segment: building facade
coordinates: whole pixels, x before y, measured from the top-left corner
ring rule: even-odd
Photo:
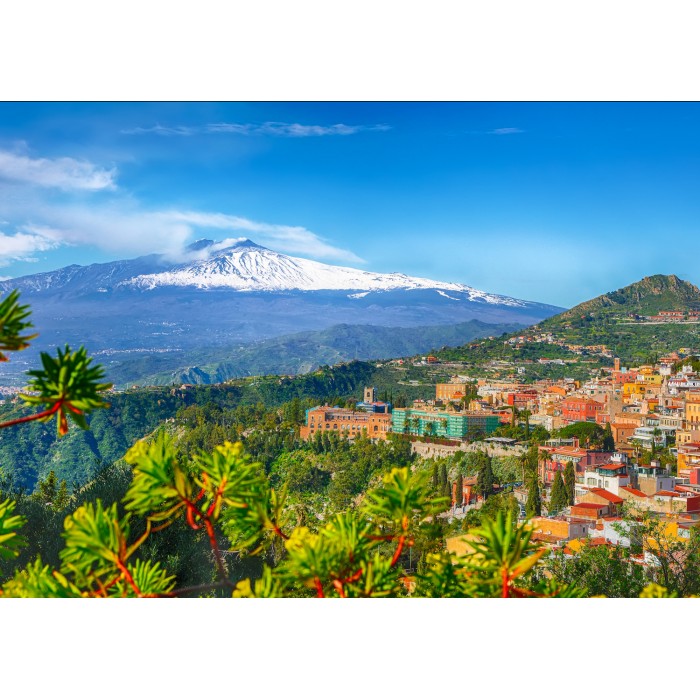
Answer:
[[[467,437],[469,432],[479,430],[486,434],[494,432],[500,425],[499,417],[493,414],[474,412],[441,411],[426,409],[405,408],[401,409],[395,408],[392,414],[392,423],[393,431],[397,433],[422,436],[431,436],[462,440]]]
[[[374,439],[385,439],[392,426],[392,416],[388,413],[360,412],[328,406],[323,406],[306,410],[306,425],[300,428],[300,438],[304,440],[312,439],[318,432],[332,431],[352,439],[364,433],[368,437]]]

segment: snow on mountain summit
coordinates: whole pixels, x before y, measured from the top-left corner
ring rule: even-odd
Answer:
[[[188,249],[199,252],[209,247],[211,254],[206,258],[176,265],[166,271],[139,275],[123,281],[121,285],[147,290],[159,287],[195,287],[200,289],[229,288],[240,291],[339,290],[357,291],[428,290],[462,292],[469,300],[511,306],[525,306],[522,301],[481,291],[460,283],[448,283],[397,273],[375,273],[352,268],[325,264],[307,259],[290,256],[262,247],[247,239],[242,239],[225,248],[217,250],[218,246],[207,240],[198,241]]]

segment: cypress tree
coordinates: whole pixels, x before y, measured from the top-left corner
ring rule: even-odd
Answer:
[[[456,504],[461,507],[463,500],[463,477],[460,472],[457,477],[456,484]]]
[[[568,505],[573,505],[575,497],[575,471],[573,461],[567,461],[564,472],[564,480],[568,501]]]
[[[62,480],[58,492],[56,496],[55,505],[55,510],[61,510],[67,507],[68,503],[69,505],[70,498],[67,487],[67,484],[65,480]]]
[[[553,484],[550,497],[549,512],[551,514],[557,513],[565,508],[568,504],[568,496],[561,472],[557,471]]]
[[[451,485],[449,481],[446,481],[443,487],[443,496],[444,496],[449,499],[449,504],[451,508],[452,502],[452,490]]]
[[[526,504],[526,516],[530,518],[541,515],[541,499],[538,479],[535,475],[530,481],[528,492],[528,496]]]
[[[433,462],[432,484],[433,488],[437,490],[439,483],[438,467],[437,462]]]
[[[493,494],[494,492],[493,484],[495,479],[492,469],[491,460],[487,455],[482,453],[481,464],[477,478],[476,490],[484,499]]]
[[[440,467],[440,471],[439,482],[442,488],[444,493],[445,484],[449,483],[448,482],[447,473],[447,469],[446,464],[443,463]]]
[[[606,423],[603,435],[602,444],[602,450],[611,452],[615,450],[615,444],[611,428],[610,423]]]

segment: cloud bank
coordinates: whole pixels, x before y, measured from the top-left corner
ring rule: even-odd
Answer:
[[[73,190],[96,191],[115,188],[115,169],[106,170],[87,161],[66,157],[54,159],[44,158],[32,158],[28,156],[7,151],[0,150],[0,180],[4,180],[47,188],[57,188],[63,190]]]
[[[295,138],[318,136],[346,136],[368,131],[388,131],[391,127],[385,124],[367,125],[347,125],[342,123],[331,125],[306,125],[295,123],[273,122],[265,122],[260,124],[220,122],[197,126],[166,126],[158,124],[150,127],[135,127],[121,130],[121,134],[130,135],[155,134],[162,136],[192,136],[202,134],[231,134],[248,136],[253,135],[264,135]]]
[[[129,256],[159,252],[175,260],[195,237],[229,238],[245,233],[259,243],[281,252],[315,258],[358,263],[361,259],[351,251],[336,247],[305,227],[259,221],[224,212],[148,208],[117,188],[115,169],[106,169],[89,162],[72,158],[35,158],[0,149],[0,267],[19,261],[32,261],[34,255],[64,246],[91,246],[116,255]],[[358,127],[312,127],[268,123],[263,127],[279,131],[280,135],[309,135],[316,129],[347,133]],[[223,130],[235,125],[217,124],[211,126]]]

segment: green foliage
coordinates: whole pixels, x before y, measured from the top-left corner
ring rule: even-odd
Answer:
[[[546,566],[556,580],[585,588],[588,595],[627,598],[640,596],[644,585],[644,572],[640,565],[629,560],[628,553],[622,546],[594,545],[587,544],[573,557],[566,556],[563,551],[559,551],[548,560]]]
[[[531,542],[531,528],[526,524],[516,526],[510,516],[499,513],[494,520],[485,520],[480,528],[472,532],[469,544],[473,551],[466,556],[451,557],[441,554],[429,557],[430,569],[420,580],[418,590],[420,594],[431,597],[473,597],[496,598],[525,597],[581,597],[584,592],[575,587],[533,578],[533,570],[546,551]]]
[[[601,445],[603,451],[613,452],[615,449],[615,444],[610,423],[606,423],[602,438],[602,447]]]
[[[0,361],[7,361],[8,357],[4,353],[8,351],[19,351],[25,349],[29,346],[29,341],[36,337],[36,335],[20,335],[27,329],[32,327],[32,323],[27,320],[30,315],[29,305],[19,305],[19,292],[15,290],[0,302]]]
[[[541,498],[539,485],[539,481],[536,475],[535,475],[530,478],[528,486],[528,495],[526,503],[526,514],[528,518],[530,518],[541,515]]]
[[[648,581],[662,586],[670,592],[682,597],[700,595],[700,532],[697,526],[690,528],[687,537],[682,538],[678,536],[677,529],[657,515],[649,512],[630,509],[623,513],[625,525],[631,532],[632,551],[645,552],[650,561],[645,574]]]
[[[549,516],[550,515],[558,513],[564,509],[569,505],[569,498],[561,472],[557,471],[552,487],[548,509]]]
[[[59,348],[55,360],[47,353],[41,352],[42,370],[30,370],[27,374],[32,378],[28,384],[29,390],[37,393],[20,395],[26,404],[33,406],[48,406],[39,420],[47,421],[56,416],[58,435],[65,435],[68,431],[68,416],[82,429],[88,428],[85,416],[97,408],[105,408],[109,405],[101,399],[100,394],[110,388],[112,384],[99,382],[104,376],[104,371],[100,365],[92,365],[92,359],[88,357],[84,346],[73,353],[67,345],[63,351]]]
[[[484,452],[479,452],[479,468],[475,490],[476,493],[484,498],[486,498],[494,493],[494,486],[495,478],[493,472],[491,458]]]
[[[576,484],[575,468],[572,461],[567,461],[565,466],[564,475],[564,480],[567,498],[567,505],[573,505],[575,501],[575,482]]]
[[[25,524],[26,519],[18,515],[14,515],[16,504],[8,499],[6,500],[0,503],[0,559],[7,560],[18,557],[21,546],[26,546],[26,539],[16,531]]]
[[[579,421],[566,426],[558,431],[558,436],[562,438],[567,439],[575,437],[578,438],[582,446],[587,444],[592,447],[602,445],[604,434],[603,430],[600,425],[595,423]]]

